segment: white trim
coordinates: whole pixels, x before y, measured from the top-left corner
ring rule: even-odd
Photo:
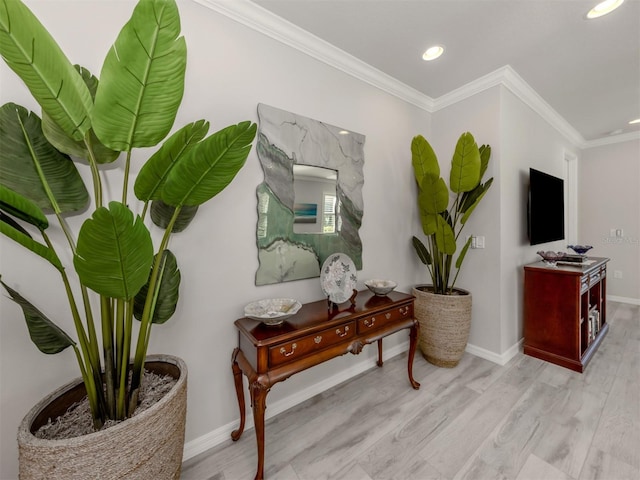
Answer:
[[[627,141],[640,140],[640,131],[636,132],[631,132],[623,134],[605,137],[598,139],[587,141],[583,148],[590,148],[607,145],[613,144],[622,143]]]
[[[271,418],[293,407],[370,369],[377,368],[371,358],[367,357],[354,364],[349,368],[341,371],[305,389],[271,404],[266,411],[265,419]],[[231,432],[238,428],[239,423],[238,419],[186,443],[183,452],[183,462],[195,456],[221,444],[230,439]],[[407,351],[410,344],[407,341],[383,351],[383,360],[388,360]],[[252,429],[254,425],[251,410],[247,407],[247,413],[245,427],[245,431]],[[245,391],[245,400],[247,396]]]
[[[628,304],[635,305],[640,305],[640,299],[627,297],[615,296],[611,295],[607,295],[607,300],[610,301]]]
[[[508,349],[507,351],[501,354],[496,353],[471,344],[468,344],[465,351],[476,356],[490,361],[499,365],[503,366],[507,363],[521,351],[521,346],[523,342],[523,338],[521,340]]]
[[[301,403],[362,373],[375,367],[370,357],[356,363],[348,369],[340,371],[324,380],[296,393],[269,405],[265,418],[269,419]],[[238,428],[239,420],[235,420],[195,439],[185,443],[182,460],[186,461],[219,445],[229,440],[232,431]],[[522,339],[503,354],[499,355],[485,349],[468,344],[465,350],[469,353],[497,364],[503,366],[521,350]],[[388,360],[407,351],[410,344],[406,341],[383,352],[383,360]],[[250,408],[247,405],[247,413],[245,427],[245,431],[253,429],[254,425]]]
[[[622,142],[640,138],[640,131],[588,141],[544,100],[536,91],[519,76],[511,66],[507,65],[438,98],[434,99],[403,83],[303,29],[248,0],[193,0],[198,3],[301,52],[430,113],[463,100],[495,86],[501,85],[508,89],[524,103],[532,109],[575,146],[579,148],[588,148]]]
[[[193,0],[196,2],[228,17],[248,27],[312,57],[356,78],[429,112],[433,112],[433,99],[406,85],[394,78],[286,20],[259,6],[247,0]]]

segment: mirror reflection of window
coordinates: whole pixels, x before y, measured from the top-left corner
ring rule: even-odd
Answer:
[[[337,185],[337,170],[307,165],[293,165],[294,187],[294,219],[293,232],[298,233],[335,233],[338,221],[336,185]]]
[[[336,221],[336,195],[326,194],[325,193],[323,203],[323,214],[322,233],[335,233]]]

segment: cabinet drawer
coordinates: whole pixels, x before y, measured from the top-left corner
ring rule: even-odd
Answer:
[[[302,357],[312,352],[326,348],[339,343],[355,336],[356,330],[354,321],[346,324],[324,330],[314,335],[307,336],[271,347],[269,350],[269,362],[271,366],[276,366]]]
[[[413,310],[412,305],[406,305],[404,306],[398,307],[358,320],[357,325],[359,334],[372,330],[376,330],[396,321],[407,318],[413,318]]]

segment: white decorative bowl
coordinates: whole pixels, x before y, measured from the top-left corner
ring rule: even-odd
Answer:
[[[261,299],[245,306],[244,311],[246,317],[261,321],[267,325],[278,325],[284,322],[284,320],[292,316],[299,311],[302,306],[300,302],[294,299],[286,298]]]
[[[396,282],[389,280],[371,279],[373,280],[366,280],[365,284],[375,295],[382,296],[386,295],[396,288],[397,285]]]

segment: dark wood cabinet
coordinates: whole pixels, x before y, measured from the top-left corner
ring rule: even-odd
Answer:
[[[591,258],[582,264],[570,265],[560,264],[554,267],[539,262],[525,266],[524,297],[524,353],[582,373],[608,331],[609,326],[606,321],[606,265],[609,258]]]

